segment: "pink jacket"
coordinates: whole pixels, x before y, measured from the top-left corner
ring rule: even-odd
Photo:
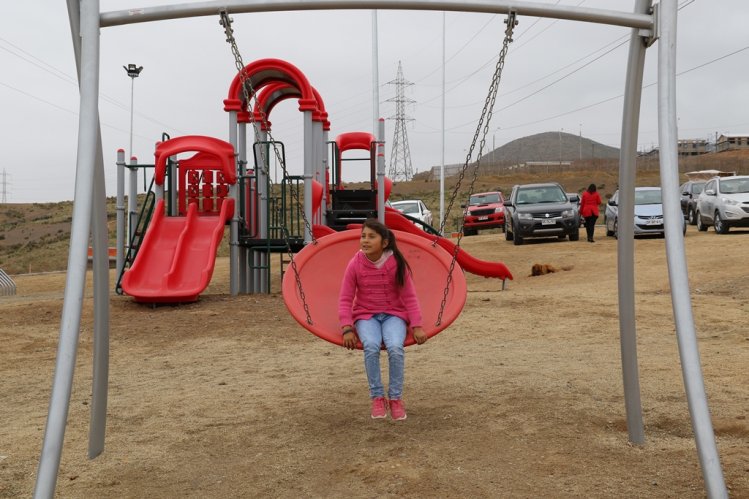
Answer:
[[[397,286],[396,279],[397,262],[394,256],[389,257],[379,270],[360,250],[350,261],[345,272],[341,287],[339,301],[339,318],[341,326],[352,325],[359,319],[368,319],[378,313],[385,313],[396,316],[404,320],[412,327],[420,327],[422,323],[422,317],[412,278],[407,270],[403,288]]]

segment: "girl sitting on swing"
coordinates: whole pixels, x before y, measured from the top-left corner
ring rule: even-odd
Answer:
[[[385,418],[389,407],[392,420],[405,420],[407,416],[402,399],[404,371],[404,344],[408,325],[412,328],[415,341],[421,345],[428,339],[422,328],[422,317],[409,265],[397,247],[395,236],[385,225],[374,219],[368,219],[363,224],[360,243],[361,250],[355,254],[347,266],[342,283],[339,301],[339,318],[342,329],[344,347],[351,349],[356,348],[357,335],[363,346],[365,367],[372,401],[371,418]],[[389,373],[388,401],[385,396],[380,370],[380,352],[383,342],[388,353]]]

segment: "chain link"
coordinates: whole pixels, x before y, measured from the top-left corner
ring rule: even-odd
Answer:
[[[226,33],[226,40],[230,45],[240,79],[241,88],[248,113],[252,108],[249,103],[253,102],[257,107],[257,95],[248,76],[234,36],[234,31],[230,24],[234,21],[230,18],[227,10],[220,10],[220,23]],[[306,315],[306,320],[309,325],[313,324],[308,304],[303,289],[302,283],[291,246],[288,232],[286,227],[282,227],[286,249],[295,278],[297,287]],[[279,164],[280,164],[285,178],[289,176],[284,162],[273,138],[264,113],[260,112],[261,119]],[[311,244],[317,244],[310,221],[306,218],[306,214],[302,208],[301,212],[305,227],[312,240]],[[261,169],[269,180],[270,176],[266,163],[264,147],[260,147],[260,157]],[[297,191],[291,188],[291,194],[298,207],[302,205]],[[253,126],[256,144],[261,142],[257,126]],[[255,123],[255,114],[250,114],[250,121]]]
[[[512,41],[513,28],[517,25],[516,13],[511,11],[505,21],[506,25],[505,36],[484,106],[471,144],[451,197],[440,226],[440,233],[444,234],[444,230],[448,217],[458,193],[478,140],[479,147],[468,192],[468,199],[473,194],[475,183],[478,177],[479,167],[484,150],[498,90],[509,45]],[[453,273],[463,234],[463,226],[465,218],[464,216],[459,226],[458,237],[454,248],[437,320],[435,325],[440,326],[448,296]],[[436,238],[433,245],[437,243]]]

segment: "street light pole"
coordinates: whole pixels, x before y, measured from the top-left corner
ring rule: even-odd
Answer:
[[[129,149],[129,154],[131,158],[133,154],[132,148],[133,136],[133,117],[134,89],[134,81],[139,75],[143,68],[142,66],[137,66],[134,64],[128,64],[127,66],[123,66],[131,80],[131,94],[130,117],[130,126]]]
[[[131,165],[129,176],[128,211],[127,224],[128,230],[127,235],[127,241],[131,241],[137,221],[137,170],[132,167],[133,163],[133,121],[134,99],[134,79],[138,77],[144,67],[133,64],[129,64],[123,67],[127,74],[131,79],[131,95],[130,118],[129,156],[126,160],[126,164]]]

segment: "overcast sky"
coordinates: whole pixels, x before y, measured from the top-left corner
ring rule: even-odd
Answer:
[[[135,83],[133,153],[143,163],[153,162],[153,146],[165,131],[173,137],[188,134],[211,135],[228,140],[228,116],[222,104],[236,69],[217,16],[104,28],[101,33],[100,106],[108,196],[116,195],[115,150],[129,148],[131,82],[122,66],[134,63],[145,68]],[[0,194],[12,203],[73,200],[78,120],[78,95],[72,46],[65,1],[42,0],[33,2],[4,2],[0,26],[0,82],[1,136]],[[629,29],[569,21],[520,17],[504,70],[487,144],[500,146],[514,139],[541,132],[564,130],[618,148]],[[262,58],[281,58],[297,66],[320,92],[330,115],[332,137],[347,131],[372,131],[372,11],[317,11],[234,15],[235,36],[245,63]],[[749,3],[745,0],[682,0],[678,26],[677,71],[679,137],[705,139],[719,133],[749,133],[749,29]],[[412,120],[406,127],[414,171],[422,171],[441,162],[442,12],[378,11],[380,115],[387,118],[395,115],[395,86],[387,83],[395,79],[399,60],[409,85],[405,95],[416,102],[406,108]],[[503,15],[446,13],[446,164],[462,162],[473,137],[503,38]],[[302,173],[302,117],[295,100],[286,100],[271,115],[274,137],[286,143],[289,172]],[[657,145],[656,98],[657,43],[648,51],[638,147],[646,150]],[[546,0],[550,4],[576,5],[632,12],[633,0]],[[145,2],[101,0],[102,12],[141,7]],[[389,164],[395,121],[386,121],[386,158]]]

